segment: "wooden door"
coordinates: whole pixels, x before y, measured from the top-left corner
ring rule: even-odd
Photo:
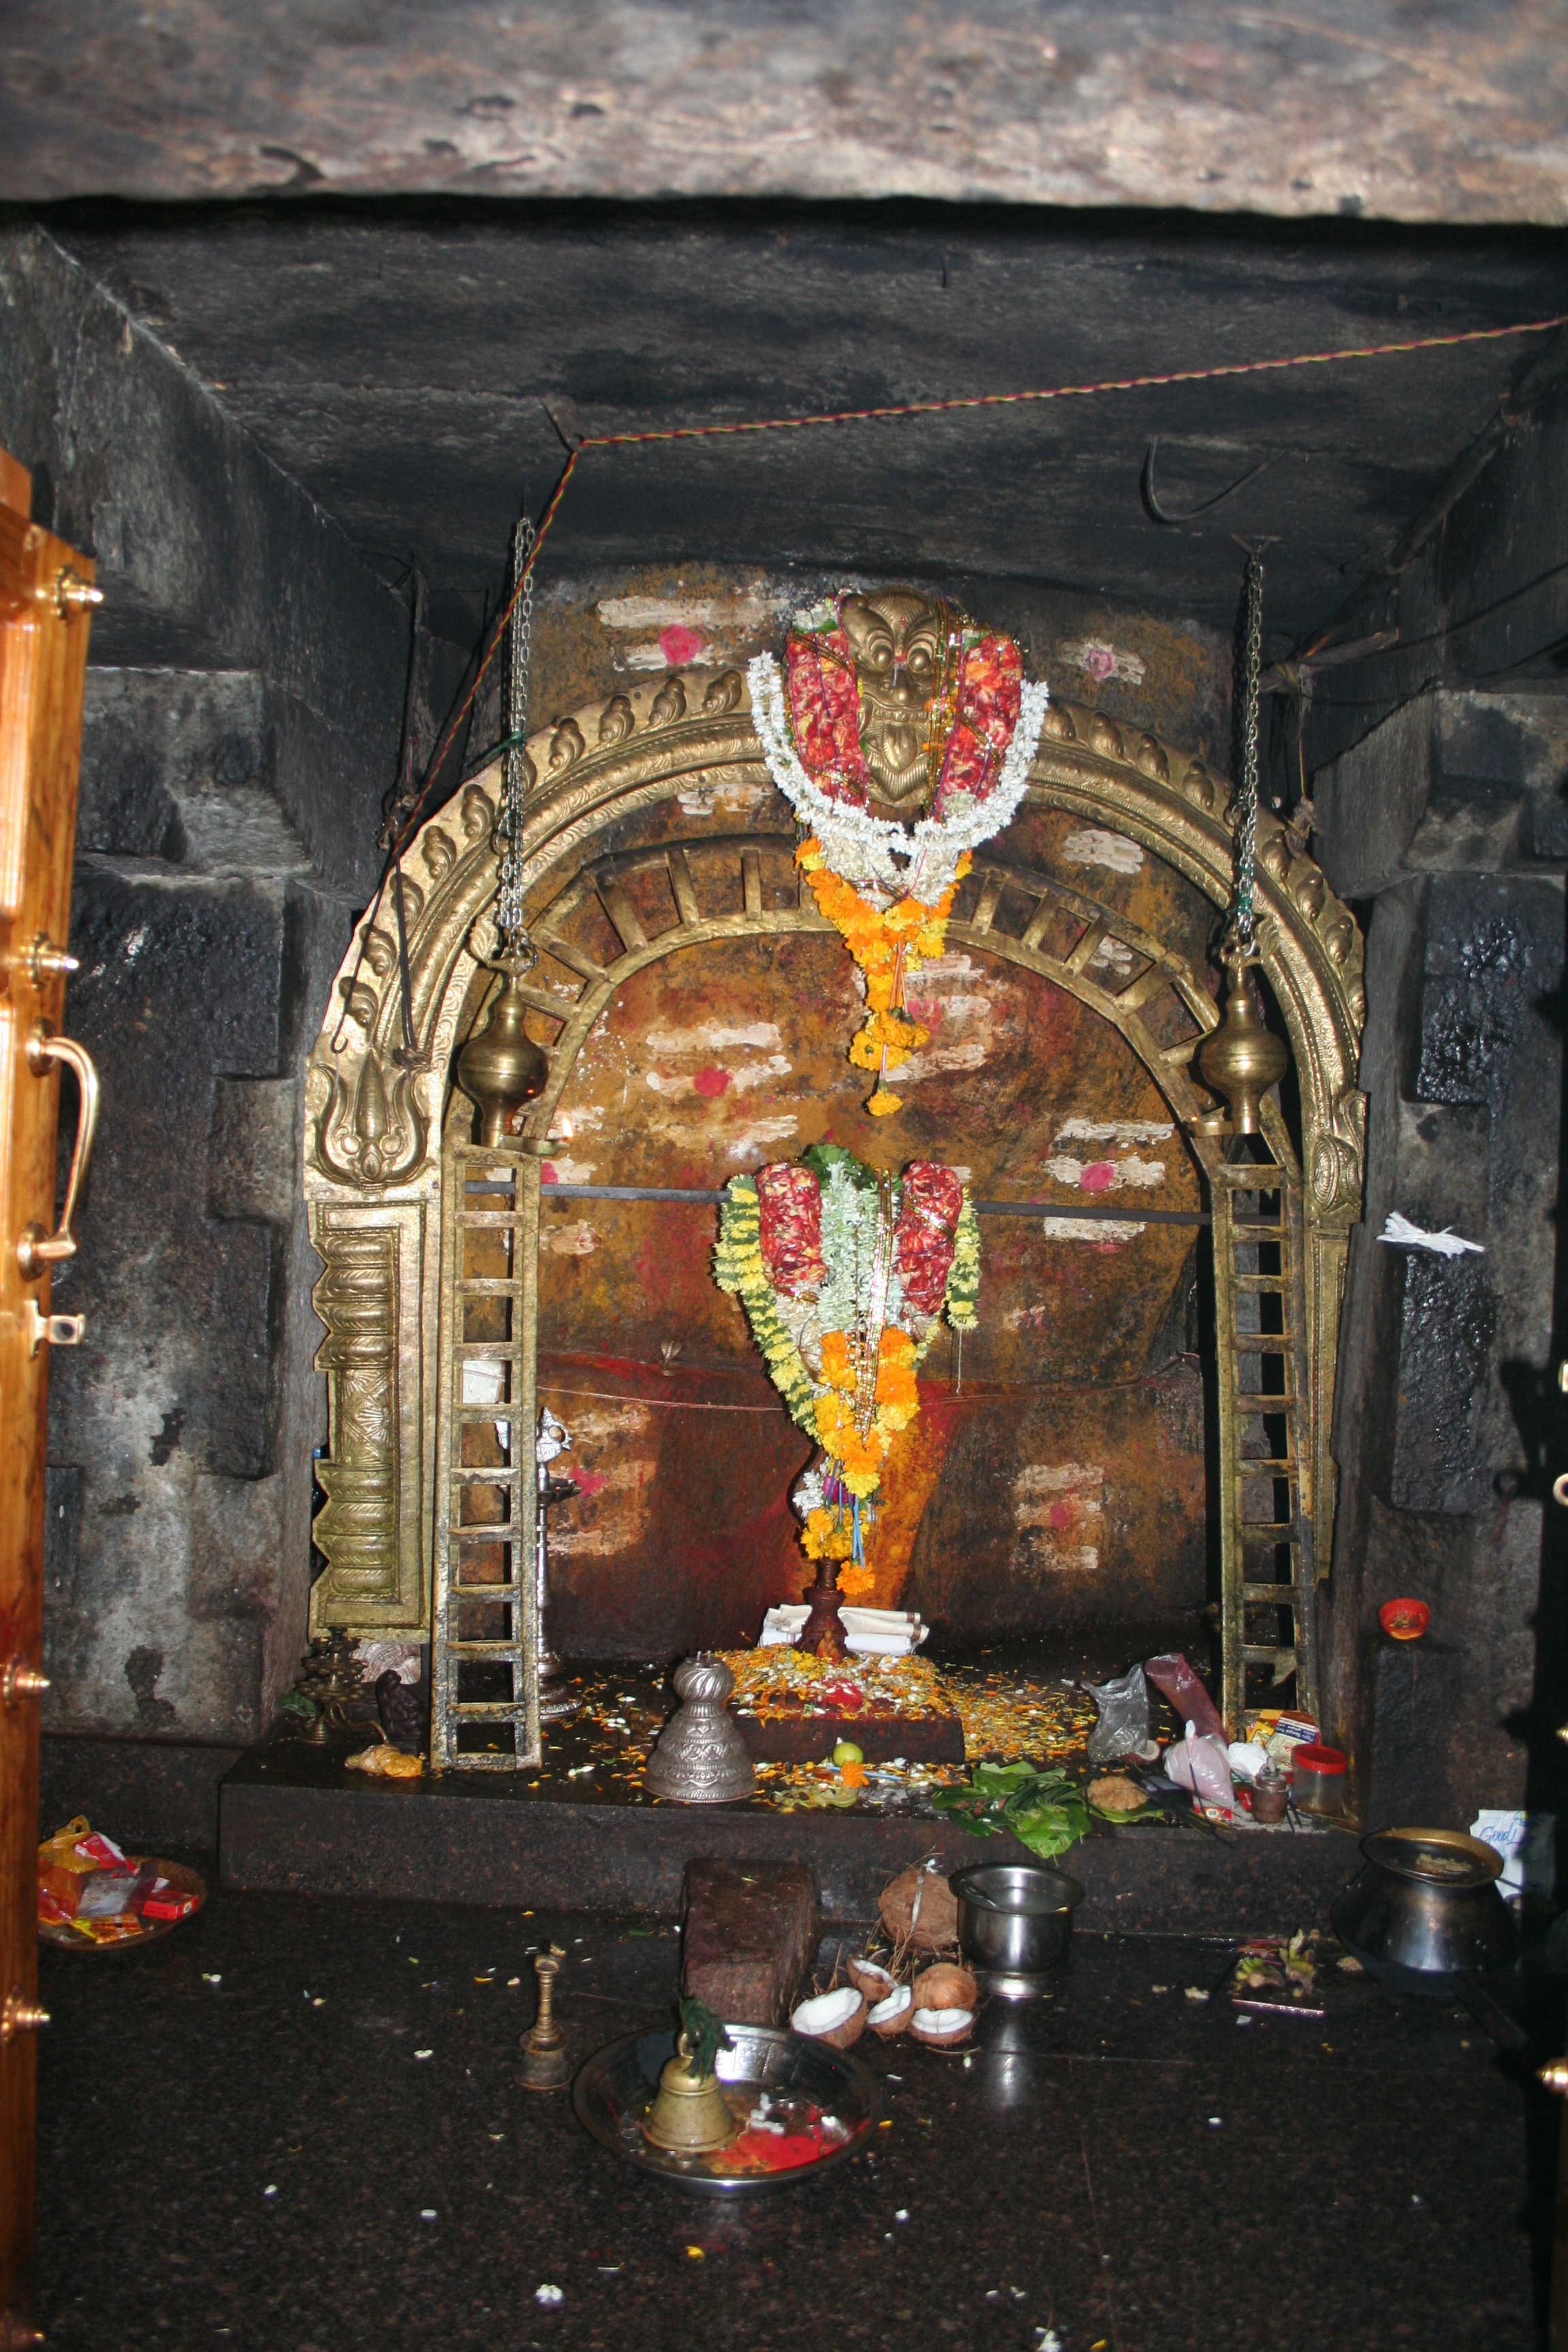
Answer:
[[[35,2032],[46,2021],[37,2005],[37,1788],[47,1386],[49,1348],[80,1339],[80,1319],[50,1315],[50,1268],[75,1250],[68,1225],[96,1117],[97,1078],[85,1055],[60,1036],[89,608],[98,598],[90,563],[28,520],[30,484],[26,469],[0,452],[0,2352],[37,2341],[29,2326],[34,2210]],[[61,1064],[77,1076],[78,1137],[65,1210],[56,1223],[56,1146]]]

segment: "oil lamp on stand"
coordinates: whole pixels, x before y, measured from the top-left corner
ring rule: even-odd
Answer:
[[[550,1507],[574,1496],[581,1491],[574,1480],[553,1477],[549,1465],[571,1446],[570,1433],[546,1406],[541,1409],[536,1444],[536,1628],[541,1721],[561,1721],[577,1713],[582,1702],[564,1685],[561,1664],[549,1641],[546,1627],[547,1594],[547,1551],[546,1516]]]

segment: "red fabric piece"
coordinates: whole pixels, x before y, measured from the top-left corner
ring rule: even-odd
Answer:
[[[821,1201],[817,1181],[809,1170],[796,1163],[778,1163],[758,1170],[755,1179],[759,1201],[759,1238],[764,1270],[773,1288],[786,1297],[810,1297],[820,1287],[826,1272],[821,1244]]]
[[[796,750],[809,774],[826,793],[863,804],[868,783],[859,744],[859,705],[853,660],[841,628],[829,631],[805,634],[792,632],[786,643],[787,689]]]
[[[941,817],[958,795],[984,800],[996,784],[1005,754],[1017,724],[1021,707],[1022,658],[1015,643],[1003,635],[990,635],[965,654],[960,679],[955,721],[946,749],[935,803],[935,814]]]
[[[907,1302],[921,1313],[934,1314],[941,1307],[953,1255],[955,1230],[963,1202],[963,1183],[951,1169],[937,1163],[915,1161],[905,1172],[895,1238],[895,1260]]]

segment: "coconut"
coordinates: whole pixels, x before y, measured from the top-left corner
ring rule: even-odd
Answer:
[[[846,2049],[858,2039],[866,2022],[867,2004],[861,1992],[850,1985],[811,1998],[798,2005],[791,2018],[792,2031],[805,2038],[819,2039],[834,2048]]]
[[[885,1887],[879,1900],[879,1917],[898,1950],[910,1944],[920,1952],[933,1953],[957,1947],[957,1901],[942,1874],[913,1866],[901,1873]]]
[[[889,2039],[900,2035],[908,2029],[913,2011],[913,1994],[910,1986],[894,1986],[887,1998],[869,2010],[866,2023],[879,2038]]]
[[[947,1963],[939,1963],[924,1971],[914,1979],[913,1990],[914,2008],[931,2011],[962,2011],[973,2012],[979,1998],[976,1979],[964,1969]]]
[[[916,2040],[933,2047],[952,2046],[965,2041],[973,2028],[973,2019],[972,2011],[955,2008],[939,2009],[916,2009],[910,2017],[910,2032]]]
[[[865,1996],[868,2003],[874,2006],[883,2000],[894,1990],[897,1980],[891,1971],[880,1963],[862,1955],[849,1959],[847,1965],[848,1979]]]

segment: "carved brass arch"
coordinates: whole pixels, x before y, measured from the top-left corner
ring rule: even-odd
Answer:
[[[479,966],[468,940],[497,887],[490,841],[500,775],[489,769],[417,835],[404,863],[411,993],[422,1066],[405,1067],[393,909],[373,908],[357,927],[307,1073],[304,1178],[313,1240],[327,1266],[314,1296],[328,1334],[317,1362],[329,1377],[330,1444],[318,1475],[327,1499],[314,1531],[329,1566],[312,1593],[312,1628],[421,1632],[427,1623],[430,1560],[426,1467],[433,1440],[440,1140],[458,1023]],[[724,939],[829,929],[789,872],[794,904],[764,905],[763,860],[786,859],[793,835],[750,834],[739,842],[742,906],[736,915],[703,916],[689,859],[732,845],[710,834],[595,858],[594,844],[636,812],[680,794],[770,787],[737,672],[618,694],[531,738],[528,755],[538,778],[521,844],[535,938],[581,985],[574,1001],[533,987],[528,1001],[562,1027],[552,1048],[552,1076],[523,1131],[542,1139],[581,1043],[618,984],[660,955]],[[1290,1036],[1301,1095],[1308,1192],[1308,1303],[1319,1526],[1331,1525],[1333,1473],[1326,1450],[1345,1249],[1360,1211],[1365,1107],[1353,1081],[1363,1007],[1357,927],[1293,836],[1266,814],[1259,818],[1258,895],[1265,969]],[[949,938],[1036,971],[1111,1022],[1147,1066],[1186,1129],[1209,1106],[1189,1072],[1193,1050],[1217,1016],[1201,979],[1178,953],[1057,877],[981,855]],[[1223,785],[1201,761],[1090,711],[1054,703],[1031,773],[1030,799],[1134,839],[1222,907],[1231,889],[1231,845]],[[559,934],[591,890],[616,931],[622,953],[605,965]],[[625,874],[663,864],[673,921],[650,938],[620,883]],[[1146,1024],[1144,1010],[1169,987],[1193,1018],[1190,1037],[1161,1046]],[[1131,948],[1140,967],[1113,992],[1085,969],[1107,936]],[[1065,956],[1042,950],[1047,926],[1065,908],[1083,927]],[[1004,892],[1036,902],[1021,933],[997,928]]]

